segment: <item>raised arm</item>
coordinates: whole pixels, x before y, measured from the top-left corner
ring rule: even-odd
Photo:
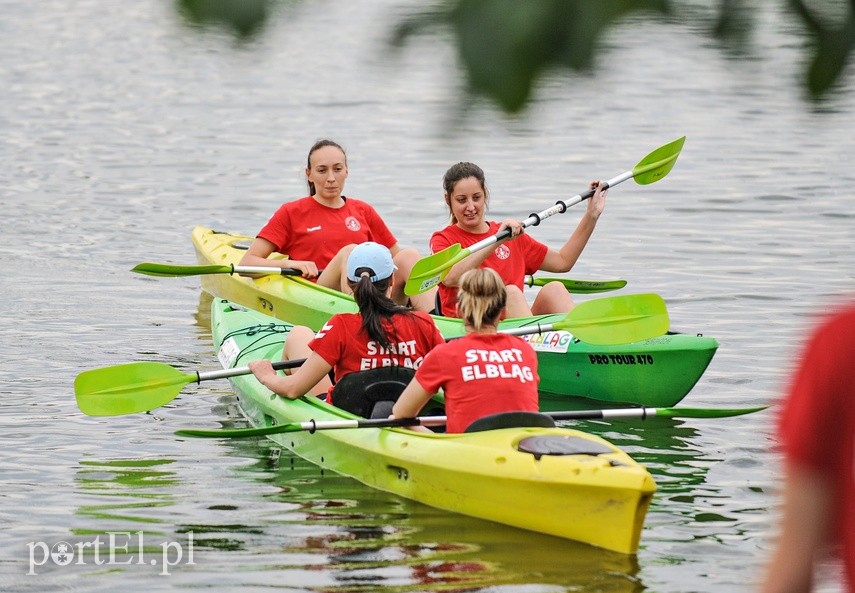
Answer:
[[[561,248],[557,250],[550,248],[545,257],[539,269],[550,272],[567,272],[574,266],[587,244],[605,207],[605,201],[608,190],[604,191],[600,190],[600,181],[592,181],[590,186],[597,189],[593,196],[589,198],[586,211],[573,233]]]

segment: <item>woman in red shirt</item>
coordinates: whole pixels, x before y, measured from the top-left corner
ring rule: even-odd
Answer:
[[[586,245],[605,206],[606,191],[601,191],[599,181],[591,181],[591,187],[597,190],[588,200],[587,209],[575,230],[560,249],[553,249],[525,234],[521,221],[509,219],[499,223],[486,220],[488,197],[483,169],[470,162],[460,162],[448,169],[443,179],[444,199],[450,211],[451,219],[449,226],[433,234],[430,240],[431,252],[436,253],[458,242],[464,248],[510,228],[512,236],[496,243],[494,248],[481,249],[454,265],[439,286],[441,313],[446,316],[461,317],[456,310],[456,293],[462,274],[469,270],[480,267],[488,267],[497,271],[508,287],[508,302],[506,316],[513,317],[568,312],[573,306],[572,298],[563,285],[557,282],[549,283],[540,290],[531,307],[527,303],[523,291],[524,276],[540,270],[551,272],[567,272],[573,267]]]
[[[298,268],[306,278],[317,278],[317,284],[347,292],[349,288],[344,269],[350,251],[358,244],[368,241],[380,243],[389,249],[399,270],[391,295],[395,302],[405,304],[409,300],[402,290],[413,266],[421,256],[415,248],[400,248],[396,239],[376,210],[366,202],[342,195],[348,174],[347,159],[343,148],[333,140],[323,139],[316,142],[309,151],[305,173],[309,190],[309,196],[282,204],[261,230],[238,265]],[[435,291],[412,296],[410,300],[415,309],[429,311],[435,307]],[[287,260],[269,260],[268,256],[275,252],[289,255]]]
[[[306,362],[290,375],[278,375],[268,360],[251,361],[248,365],[259,381],[275,393],[293,399],[308,393],[319,395],[327,392],[327,401],[332,404],[332,385],[328,375],[333,370],[336,383],[350,373],[384,367],[404,367],[417,369],[428,352],[445,341],[429,315],[394,303],[389,297],[395,268],[390,251],[385,247],[373,242],[367,242],[354,247],[347,260],[346,273],[350,288],[359,307],[359,313],[343,313],[334,315],[315,336],[308,327],[295,326],[288,335],[282,359],[289,360],[306,357]]]
[[[497,332],[497,324],[506,304],[507,293],[503,281],[495,271],[485,268],[467,271],[460,279],[457,309],[465,323],[467,334],[462,338],[451,341],[432,350],[417,369],[415,376],[393,407],[393,417],[402,418],[415,417],[432,395],[443,389],[447,418],[447,433],[461,433],[474,421],[484,416],[509,411],[538,412],[538,391],[537,356],[529,344],[517,337]]]

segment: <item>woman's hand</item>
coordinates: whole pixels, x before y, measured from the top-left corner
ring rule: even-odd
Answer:
[[[502,233],[506,229],[510,229],[511,233],[511,238],[515,238],[524,232],[524,227],[521,222],[514,219],[507,219],[501,223],[497,233],[498,234]]]
[[[590,182],[590,188],[595,190],[594,194],[588,201],[586,213],[594,220],[598,219],[604,210],[608,188],[602,190],[602,183],[598,180]]]
[[[319,271],[315,262],[311,261],[281,260],[281,268],[291,268],[299,270],[301,272],[301,276],[305,278],[314,278],[319,275]]]
[[[270,385],[271,380],[275,379],[276,375],[276,371],[273,368],[271,361],[265,359],[261,360],[254,360],[249,362],[248,366],[259,382],[273,391],[272,387]]]

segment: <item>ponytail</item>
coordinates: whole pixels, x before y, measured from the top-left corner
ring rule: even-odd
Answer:
[[[384,319],[391,321],[392,317],[397,314],[412,314],[411,310],[406,307],[394,303],[386,294],[392,278],[390,277],[372,283],[370,277],[373,272],[368,268],[357,268],[356,273],[360,276],[357,282],[348,281],[362,318],[362,328],[374,342],[387,349],[391,349],[392,341],[382,323]],[[392,336],[394,337],[394,326],[392,326]]]
[[[496,325],[507,301],[507,293],[504,283],[498,273],[489,268],[478,268],[466,272],[461,276],[458,289],[458,314],[466,323],[478,331],[484,326]]]

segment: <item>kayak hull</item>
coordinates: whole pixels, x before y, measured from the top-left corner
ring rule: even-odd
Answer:
[[[366,485],[441,509],[630,554],[636,553],[655,484],[648,471],[612,444],[600,438],[569,429],[525,427],[459,434],[422,433],[400,428],[361,428],[292,432],[268,436],[283,447],[320,466],[359,480]],[[215,297],[212,303],[212,335],[225,367],[244,366],[250,360],[261,358],[279,359],[290,326],[258,312]],[[230,378],[243,413],[255,427],[295,422],[353,419],[352,415],[309,395],[292,401],[273,394],[250,375]],[[534,436],[572,439],[603,452],[596,454],[536,456],[518,449],[521,440]]]
[[[717,341],[711,337],[673,333],[636,343],[607,346],[596,346],[582,342],[564,330],[525,337],[538,353],[542,410],[558,410],[591,407],[638,405],[650,407],[672,407],[681,401],[692,389],[708,366],[718,347]],[[317,331],[333,314],[356,311],[357,307],[352,298],[337,291],[321,287],[300,277],[269,275],[254,279],[227,274],[207,274],[201,276],[202,289],[214,296],[224,298],[291,323],[305,325]],[[196,227],[191,234],[199,265],[237,265],[253,237],[214,231],[204,227]],[[534,317],[508,319],[502,322],[501,328],[541,325],[559,321],[564,315],[542,315]],[[463,335],[464,329],[461,320],[434,315],[437,326],[446,338]]]

